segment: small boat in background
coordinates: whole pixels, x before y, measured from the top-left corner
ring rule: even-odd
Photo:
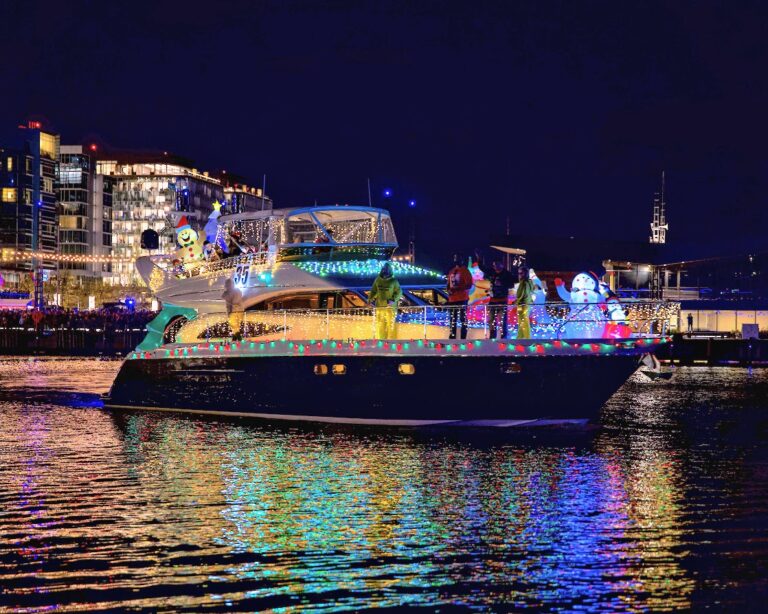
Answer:
[[[642,367],[639,369],[642,374],[652,381],[670,381],[676,372],[671,368],[663,368],[655,354],[650,353],[642,357],[641,361]]]

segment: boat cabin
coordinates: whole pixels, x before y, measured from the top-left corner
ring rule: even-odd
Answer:
[[[259,253],[266,252],[274,256],[277,261],[312,260],[332,260],[389,259],[397,246],[397,240],[389,213],[385,210],[371,207],[355,206],[320,206],[307,208],[263,211],[220,216],[216,242],[227,244],[234,235],[240,247]]]

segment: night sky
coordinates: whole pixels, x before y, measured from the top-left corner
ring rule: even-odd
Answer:
[[[94,139],[117,148],[168,150],[196,160],[200,169],[226,169],[249,177],[257,186],[266,172],[268,191],[278,206],[367,202],[366,177],[371,177],[376,205],[385,186],[396,190],[388,205],[403,222],[409,198],[415,199],[420,242],[430,250],[472,249],[502,231],[510,215],[513,233],[647,240],[652,198],[663,168],[667,174],[669,241],[719,243],[716,252],[768,246],[765,239],[768,189],[768,5],[748,2],[401,2],[8,2],[0,6],[1,135],[29,117],[41,118],[69,144]],[[407,239],[407,224],[399,225],[401,244]]]

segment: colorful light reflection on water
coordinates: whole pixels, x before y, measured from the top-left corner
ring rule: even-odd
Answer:
[[[737,604],[765,591],[768,456],[763,445],[768,407],[768,372],[751,376],[737,369],[681,370],[671,384],[650,384],[637,375],[603,410],[603,428],[595,434],[551,439],[345,428],[299,428],[148,413],[115,416],[94,406],[94,394],[107,388],[119,363],[77,360],[4,360],[0,366],[0,605],[25,611],[123,608],[203,610],[283,608],[288,611],[409,605],[562,609],[610,612],[697,607],[709,603]]]

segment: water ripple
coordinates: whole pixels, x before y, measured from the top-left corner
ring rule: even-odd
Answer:
[[[99,408],[97,394],[106,390],[119,364],[109,360],[0,360],[0,611],[218,610],[222,609],[308,611],[413,606],[436,608],[572,610],[632,612],[746,604],[766,592],[768,493],[767,417],[768,373],[728,369],[681,369],[671,384],[652,383],[637,375],[604,407],[601,429],[589,437],[560,438],[325,427],[310,428],[143,413],[113,415]]]

